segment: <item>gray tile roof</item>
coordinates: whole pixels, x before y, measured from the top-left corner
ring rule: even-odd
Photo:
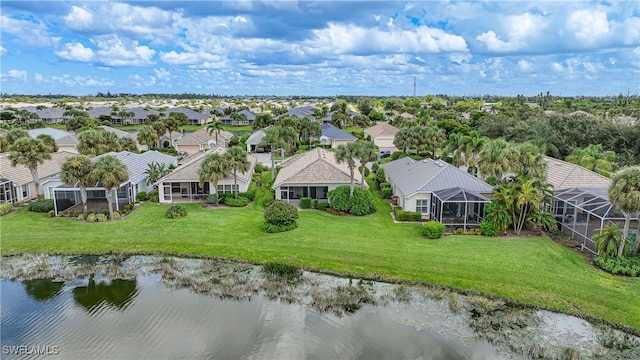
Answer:
[[[11,166],[11,161],[9,158],[9,153],[2,153],[0,156],[0,178],[11,180],[16,185],[21,185],[31,183],[33,179],[29,170],[25,165],[18,165],[15,167]],[[48,160],[45,160],[44,164],[38,164],[38,175],[41,180],[55,175],[59,173],[64,162],[70,157],[76,155],[71,153],[62,151],[62,152],[51,153],[52,159]]]
[[[425,159],[419,161],[406,157],[381,165],[387,175],[396,185],[406,197],[418,192],[432,192],[457,187],[466,190],[478,193],[492,193],[492,187],[483,181],[443,161],[439,160]]]
[[[312,116],[314,111],[317,107],[310,105],[303,105],[301,106],[295,107],[290,109],[285,113],[282,115],[286,115],[295,116],[299,118],[310,117]]]
[[[174,142],[177,145],[181,145],[185,146],[192,145],[200,145],[207,144],[211,140],[216,140],[215,132],[209,135],[207,128],[202,128],[196,131],[185,135],[180,139]],[[234,135],[230,132],[223,130],[221,130],[218,135],[218,142],[221,144],[226,144]]]
[[[154,151],[149,151],[139,154],[132,153],[127,151],[115,152],[111,152],[95,157],[94,160],[107,155],[114,156],[124,163],[127,168],[129,175],[129,179],[133,184],[141,182],[147,178],[145,171],[151,162],[164,163],[168,168],[172,163],[174,166],[178,163],[176,157],[171,156],[152,150]]]
[[[250,135],[248,139],[247,139],[245,143],[251,145],[258,145],[266,135],[265,131],[261,129],[259,129]]]
[[[221,155],[226,152],[226,148],[217,145],[216,147],[207,151],[198,153],[188,158],[186,162],[179,166],[170,174],[161,179],[158,183],[167,182],[198,182],[199,178],[198,171],[205,157],[210,154],[216,153]],[[246,173],[238,174],[238,181],[246,183],[250,182],[253,171],[258,158],[250,154],[246,157],[250,164],[250,170]],[[233,175],[230,175],[224,179],[233,179]]]
[[[343,130],[336,127],[330,124],[322,124],[321,127],[322,136],[335,140],[357,140],[356,137],[343,131]]]
[[[97,127],[100,128],[106,131],[114,134],[118,137],[120,138],[125,137],[131,138],[135,141],[137,142],[137,138],[129,132],[114,128],[109,126],[101,125]]]
[[[185,114],[188,118],[193,120],[194,119],[198,120],[210,118],[211,116],[209,113],[205,114],[189,109],[182,107],[175,107],[177,108],[172,108],[167,110],[164,112],[167,116],[172,112],[179,112]]]
[[[29,130],[28,131],[29,136],[35,138],[40,135],[42,134],[49,135],[56,141],[67,136],[71,135],[73,133],[62,130],[46,127],[44,128],[40,128]]]

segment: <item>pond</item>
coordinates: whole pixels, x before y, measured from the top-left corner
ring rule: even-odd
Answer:
[[[1,342],[3,359],[38,358],[82,359],[93,358],[139,359],[150,358],[244,358],[259,359],[348,358],[503,359],[552,358],[562,359],[599,358],[640,359],[640,339],[572,316],[511,306],[503,301],[476,296],[466,296],[444,289],[389,284],[316,274],[277,264],[262,267],[246,263],[219,260],[144,256],[118,257],[25,255],[2,259],[0,288],[1,298]]]

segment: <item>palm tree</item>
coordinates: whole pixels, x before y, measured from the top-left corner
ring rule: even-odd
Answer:
[[[395,147],[402,150],[407,154],[408,150],[411,146],[412,142],[410,139],[410,129],[408,128],[401,128],[397,133],[394,138],[394,139],[393,143]]]
[[[460,133],[451,133],[446,141],[443,143],[446,153],[451,155],[452,161],[454,166],[459,167],[464,163],[464,136]]]
[[[440,146],[446,139],[446,134],[444,130],[438,127],[435,122],[431,122],[429,125],[424,128],[424,144],[432,149],[432,158],[434,161],[437,157],[437,151]]]
[[[480,159],[479,166],[480,172],[487,176],[494,176],[496,181],[501,181],[504,173],[513,169],[515,161],[516,153],[510,144],[502,139],[496,139],[487,142],[479,154]]]
[[[119,145],[122,150],[131,152],[135,153],[139,153],[139,150],[138,145],[134,139],[130,137],[119,137],[118,140]]]
[[[534,177],[540,179],[546,179],[546,163],[544,160],[544,155],[536,145],[532,143],[524,143],[519,146],[518,151],[517,171],[526,177]]]
[[[271,179],[274,180],[275,178],[275,158],[274,154],[276,149],[285,147],[288,145],[283,141],[281,140],[280,131],[282,128],[279,126],[274,126],[274,127],[267,129],[265,135],[261,141],[258,145],[258,147],[263,147],[270,146],[271,162]]]
[[[140,144],[145,145],[150,149],[156,144],[158,143],[159,136],[155,130],[152,126],[142,126],[139,131],[137,135],[137,140]]]
[[[51,135],[45,134],[41,134],[36,137],[36,138],[42,141],[44,145],[48,146],[50,150],[51,153],[57,152],[59,149],[54,139]]]
[[[83,206],[83,213],[86,214],[88,210],[87,205],[87,186],[95,184],[95,182],[90,176],[94,165],[88,156],[82,155],[78,155],[69,158],[62,166],[60,177],[66,184],[78,184],[80,188],[81,199]]]
[[[218,144],[218,137],[220,133],[223,129],[223,126],[221,122],[215,121],[207,127],[208,134],[211,136],[211,135],[215,135],[215,140],[217,146]]]
[[[338,146],[335,153],[335,158],[338,163],[344,163],[348,165],[350,172],[350,196],[353,196],[354,184],[354,172],[356,165],[356,160],[359,155],[359,144],[355,142],[349,142],[349,143]]]
[[[237,146],[229,148],[223,156],[226,162],[228,169],[233,173],[234,181],[234,198],[237,199],[238,193],[237,179],[238,171],[244,173],[249,170],[250,163],[247,159],[247,152],[242,147]]]
[[[105,155],[95,160],[93,168],[90,175],[90,178],[100,183],[105,189],[110,217],[113,221],[113,206],[112,202],[114,190],[120,187],[121,184],[129,178],[129,174],[127,168],[120,160],[113,156],[109,155]]]
[[[614,225],[610,226],[607,226],[600,230],[600,233],[594,236],[593,239],[595,241],[595,245],[599,255],[608,256],[616,256],[618,249],[618,244],[622,237],[622,233],[618,225]]]
[[[517,192],[515,204],[519,208],[516,235],[519,235],[525,224],[527,216],[532,209],[536,209],[541,204],[543,196],[538,185],[538,179],[519,176],[516,180],[517,184]]]
[[[469,134],[463,137],[465,162],[466,166],[472,169],[472,173],[476,175],[477,165],[479,154],[485,144],[489,140],[485,137],[481,137],[476,130],[471,130]]]
[[[159,139],[167,132],[167,128],[164,122],[160,121],[156,121],[156,122],[151,123],[151,127],[153,128],[157,135],[158,141],[158,147],[162,147],[162,143],[161,145]],[[170,143],[170,148],[174,145]]]
[[[497,226],[500,231],[505,231],[506,235],[506,230],[511,223],[512,225],[512,216],[509,210],[505,204],[501,202],[497,201],[492,201],[485,206],[485,215],[484,219]]]
[[[219,195],[217,187],[219,179],[226,177],[229,173],[229,169],[225,160],[220,154],[214,153],[206,156],[198,170],[198,174],[201,187],[205,181],[210,181],[216,193],[216,205],[219,205]]]
[[[565,161],[576,164],[605,176],[611,177],[612,173],[617,170],[618,166],[615,162],[616,160],[616,154],[612,151],[604,151],[601,143],[596,145],[592,144],[584,148],[576,148],[566,157]]]
[[[361,180],[361,187],[364,188],[365,186],[365,167],[368,162],[377,160],[377,153],[376,146],[372,142],[359,140],[355,142],[359,145],[357,156],[357,158],[360,162]]]
[[[625,169],[614,176],[608,191],[609,199],[613,205],[624,211],[626,216],[622,234],[622,239],[619,246],[617,256],[618,258],[622,256],[625,247],[625,243],[628,236],[631,218],[633,213],[640,211],[640,167],[636,166]],[[638,252],[638,247],[640,244],[637,237],[635,244],[634,254]]]
[[[147,174],[146,185],[150,185],[155,184],[159,180],[170,173],[171,173],[171,169],[166,167],[166,164],[153,161],[155,162],[147,163],[147,168],[144,172],[145,176]]]
[[[319,123],[308,118],[309,117],[305,117],[300,120],[300,127],[301,139],[306,140],[309,146],[311,145],[311,139],[314,137],[319,137],[321,134],[321,127]]]
[[[16,140],[9,148],[10,152],[9,157],[11,161],[11,166],[15,167],[19,164],[27,166],[34,181],[36,196],[40,197],[39,189],[40,185],[38,173],[38,164],[44,164],[45,160],[51,159],[50,147],[44,144],[41,140],[28,137],[23,137]]]

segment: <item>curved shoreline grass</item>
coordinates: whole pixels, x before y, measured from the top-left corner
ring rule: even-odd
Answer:
[[[592,268],[584,257],[545,238],[529,238],[511,239],[468,236],[451,236],[436,240],[427,240],[419,236],[419,224],[394,224],[389,217],[389,206],[377,199],[378,213],[364,217],[340,217],[313,210],[300,211],[297,229],[285,233],[267,234],[262,231],[262,209],[255,204],[245,208],[202,209],[200,204],[185,204],[188,214],[186,218],[175,220],[165,219],[163,215],[168,206],[147,203],[121,220],[107,223],[83,223],[70,218],[49,219],[38,213],[31,213],[23,209],[0,218],[0,251],[5,255],[24,253],[79,254],[126,253],[158,253],[185,256],[206,256],[246,260],[254,263],[279,262],[323,272],[395,282],[400,281],[443,286],[461,291],[468,291],[511,299],[522,304],[575,315],[591,320],[601,320],[610,324],[619,324],[636,333],[640,330],[640,313],[637,301],[640,294],[640,278],[625,278],[613,276]]]

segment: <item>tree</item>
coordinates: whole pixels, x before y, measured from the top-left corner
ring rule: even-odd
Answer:
[[[229,175],[229,169],[227,163],[223,157],[219,154],[214,153],[206,156],[198,170],[198,174],[200,181],[201,187],[205,181],[209,181],[212,185],[216,192],[216,205],[220,204],[219,203],[219,195],[217,187],[218,181],[223,178]]]
[[[117,152],[122,150],[122,146],[118,138],[115,134],[99,129],[92,129],[81,132],[78,136],[79,142],[77,148],[80,154],[87,155],[100,155],[112,151]]]
[[[584,148],[575,148],[570,155],[566,157],[565,161],[576,164],[605,176],[611,177],[613,172],[617,170],[618,166],[615,162],[616,160],[616,154],[612,151],[604,151],[601,143],[596,145],[592,144]]]
[[[451,133],[448,138],[443,144],[446,153],[451,155],[453,166],[460,167],[464,162],[464,136],[458,133]]]
[[[412,142],[410,138],[410,129],[408,128],[401,128],[397,133],[394,138],[394,139],[393,143],[395,147],[402,150],[407,154],[408,150],[411,146]]]
[[[150,185],[155,184],[159,180],[170,173],[171,173],[171,169],[166,167],[166,164],[153,161],[155,162],[147,163],[147,168],[144,172],[145,176],[147,174],[146,185]]]
[[[105,189],[109,212],[111,221],[114,219],[113,212],[113,204],[112,202],[114,189],[118,189],[122,183],[130,177],[126,166],[120,160],[113,156],[109,155],[105,155],[96,159],[92,170],[89,177],[94,180],[100,183]]]
[[[610,226],[607,226],[600,230],[600,233],[595,235],[592,239],[595,241],[595,245],[599,255],[606,256],[616,256],[618,251],[618,247],[622,237],[622,233],[618,225],[614,225]]]
[[[486,176],[494,176],[495,180],[498,181],[502,180],[503,174],[513,169],[516,158],[516,153],[510,144],[502,139],[497,139],[486,142],[479,154],[480,159],[479,166],[480,172]]]
[[[425,145],[426,145],[432,149],[432,159],[436,160],[437,156],[437,151],[441,144],[446,140],[446,136],[444,131],[440,128],[433,122],[424,128],[424,141]]]
[[[286,147],[287,143],[282,140],[280,134],[282,128],[279,126],[275,126],[266,130],[265,135],[261,141],[258,146],[263,147],[269,146],[271,150],[270,152],[271,156],[271,179],[274,180],[275,178],[275,159],[274,152],[279,148]]]
[[[315,137],[319,137],[321,134],[321,127],[319,123],[304,116],[300,121],[300,127],[301,139],[306,140],[309,146],[311,143],[311,139]]]
[[[625,247],[625,243],[628,236],[631,218],[633,213],[640,211],[640,167],[636,166],[625,169],[614,176],[608,191],[609,199],[613,205],[621,209],[625,214],[625,221],[622,233],[622,239],[619,246],[617,256],[618,258],[622,256]],[[637,237],[635,244],[634,254],[638,252],[638,247],[640,244]]]
[[[138,132],[137,137],[137,141],[142,145],[146,145],[150,150],[154,145],[158,143],[159,136],[153,127],[146,125],[148,126],[142,126]]]
[[[541,179],[546,179],[546,163],[544,160],[544,155],[536,145],[532,143],[524,143],[519,146],[517,162],[514,167],[515,170],[526,177],[531,177]]]
[[[29,137],[29,133],[25,130],[21,129],[13,129],[9,131],[5,137],[9,146],[10,146],[15,143],[18,139],[26,137]]]
[[[170,143],[173,147],[172,138],[172,132],[177,131],[183,126],[188,124],[189,120],[187,116],[183,113],[177,112],[171,112],[168,117],[164,122],[166,128],[169,132],[170,138]]]
[[[82,128],[88,127],[89,123],[89,117],[87,116],[75,116],[65,122],[65,127],[67,131],[69,131],[74,132]]]
[[[117,139],[122,150],[131,152],[135,153],[139,153],[139,150],[138,145],[132,138],[128,137],[122,137]]]
[[[253,123],[252,127],[255,129],[265,128],[276,123],[272,115],[268,113],[263,113],[265,114],[261,114],[257,115]]]
[[[157,135],[158,141],[158,147],[162,147],[162,144],[160,144],[160,138],[167,132],[167,128],[165,123],[162,121],[157,121],[152,123],[151,124],[152,129],[153,128]],[[170,147],[174,146],[173,145],[170,140]],[[169,134],[170,136],[171,138],[171,134]]]
[[[43,144],[49,148],[49,152],[52,153],[57,152],[59,149],[54,139],[51,135],[45,134],[41,134],[36,137],[40,142],[41,140]]]
[[[45,145],[41,140],[28,137],[23,137],[15,141],[9,148],[10,152],[9,157],[11,161],[11,166],[16,167],[18,164],[27,166],[32,176],[34,182],[36,194],[39,198],[40,195],[39,190],[40,186],[38,172],[38,164],[44,164],[45,160],[51,159],[51,154],[49,146]]]
[[[234,198],[237,199],[238,193],[237,179],[238,171],[243,173],[249,170],[250,163],[247,159],[247,152],[242,147],[236,146],[228,149],[226,153],[223,156],[224,159],[228,168],[232,172],[234,179]]]
[[[359,154],[359,144],[355,142],[349,142],[349,143],[338,146],[335,153],[335,158],[338,163],[346,163],[350,171],[350,196],[353,196],[354,182],[354,172],[356,165],[356,160]]]
[[[464,136],[462,141],[464,144],[464,157],[466,166],[472,169],[472,172],[475,176],[477,172],[477,164],[480,152],[488,140],[486,137],[479,136],[478,132],[474,130],[471,130],[468,135]]]
[[[91,178],[91,173],[93,169],[93,164],[89,157],[84,155],[77,155],[67,159],[62,167],[60,177],[67,184],[78,184],[80,188],[81,198],[83,206],[83,213],[86,215],[88,211],[87,206],[87,186],[95,184],[95,180]]]
[[[357,158],[360,162],[361,181],[361,185],[364,189],[365,185],[365,167],[368,162],[377,160],[377,153],[376,146],[372,142],[359,140],[355,142],[359,145],[358,146]]]
[[[215,140],[217,146],[218,144],[218,137],[220,133],[223,129],[223,127],[221,123],[217,121],[215,121],[207,127],[208,134],[211,136],[211,135],[215,135]]]

